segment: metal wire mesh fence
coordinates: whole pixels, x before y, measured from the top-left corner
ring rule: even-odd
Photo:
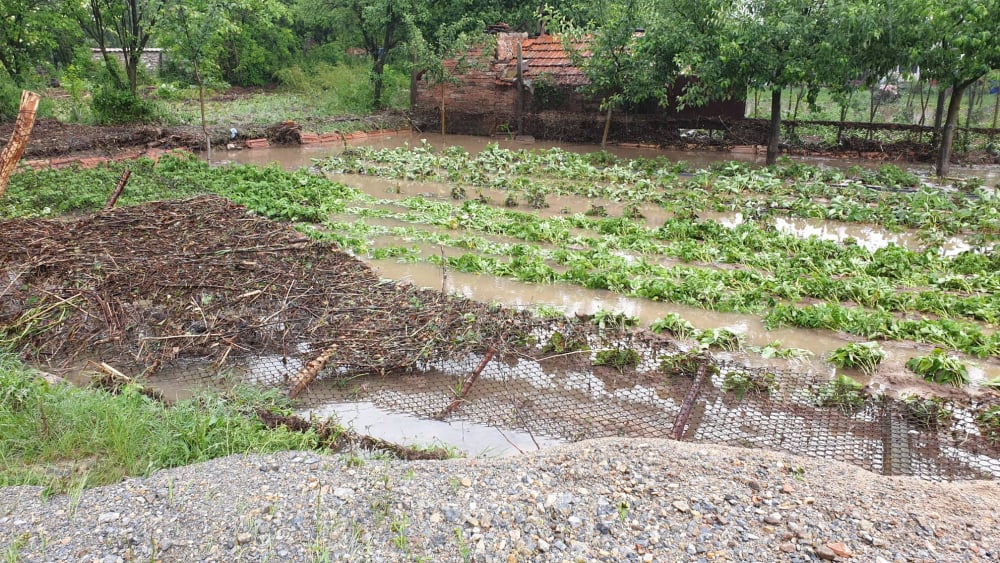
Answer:
[[[332,403],[369,402],[383,409],[435,420],[464,421],[569,441],[603,437],[665,438],[785,451],[796,454],[851,463],[881,474],[915,476],[931,480],[1000,479],[1000,413],[1000,402],[968,403],[929,399],[900,400],[867,395],[859,388],[828,380],[822,375],[714,359],[706,353],[681,352],[671,341],[640,332],[567,329],[566,325],[540,323],[529,340],[506,348],[422,361],[404,371],[385,374],[359,374],[328,366],[299,398],[303,410],[318,409]],[[234,359],[223,370],[227,375],[267,386],[284,386],[309,358],[307,354],[295,356],[249,357]],[[153,385],[167,381],[212,383],[219,370],[203,370],[191,364],[164,368],[150,380]]]

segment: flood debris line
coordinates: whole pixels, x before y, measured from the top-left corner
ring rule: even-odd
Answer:
[[[5,340],[21,349],[37,363],[64,366],[97,356],[127,373],[139,372],[184,359],[231,360],[250,354],[279,356],[285,366],[301,365],[317,356],[317,350],[329,350],[328,363],[343,373],[386,373],[409,367],[420,359],[439,358],[470,350],[486,351],[490,342],[499,342],[532,323],[529,316],[378,279],[364,263],[324,243],[315,243],[288,227],[251,215],[246,209],[216,196],[110,210],[70,220],[11,220],[0,223],[0,275],[6,282],[0,296],[0,322]],[[322,365],[300,375],[318,375]],[[289,366],[284,376],[290,378],[297,370]],[[307,377],[295,380],[308,385]]]
[[[439,447],[423,447],[399,445],[388,441],[355,432],[326,420],[318,422],[307,420],[295,415],[281,415],[265,409],[258,409],[256,414],[263,424],[270,428],[284,427],[295,432],[315,431],[321,445],[335,451],[353,447],[357,447],[366,450],[387,452],[398,459],[407,460],[442,460],[454,457],[447,449]]]

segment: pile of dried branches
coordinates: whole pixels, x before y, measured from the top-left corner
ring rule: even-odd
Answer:
[[[297,358],[302,364],[322,358],[324,366],[336,366],[338,373],[389,373],[425,361],[505,347],[508,340],[521,340],[535,322],[530,316],[403,284],[380,281],[365,264],[327,244],[314,242],[289,227],[253,215],[244,208],[222,198],[207,196],[181,201],[158,202],[65,220],[18,219],[0,222],[0,334],[36,363],[60,367],[88,360],[106,361],[129,371],[151,371],[178,359],[210,360],[222,365],[230,358],[266,354]]]

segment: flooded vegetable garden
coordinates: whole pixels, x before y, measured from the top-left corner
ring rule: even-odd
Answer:
[[[975,177],[938,184],[896,167],[837,169],[787,161],[772,169],[727,160],[699,168],[654,154],[628,159],[607,153],[514,149],[487,144],[478,152],[420,142],[402,147],[358,146],[328,156],[312,153],[309,170],[249,172],[255,187],[236,189],[217,181],[220,195],[117,209],[64,220],[3,221],[3,239],[16,242],[0,252],[5,280],[0,306],[5,325],[34,364],[59,373],[112,369],[179,397],[196,388],[244,382],[282,389],[295,397],[302,415],[338,418],[378,437],[455,445],[473,455],[503,453],[596,437],[655,437],[773,449],[852,463],[879,473],[941,479],[1000,478],[1000,254],[1000,201],[995,187]],[[175,186],[194,164],[168,159],[136,175],[160,175]],[[950,386],[935,371],[923,377],[916,372],[935,362],[955,374]],[[290,220],[296,230],[255,216],[251,212]],[[867,362],[847,361],[859,351],[873,354]]]

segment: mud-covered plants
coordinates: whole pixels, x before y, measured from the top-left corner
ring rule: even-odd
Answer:
[[[822,407],[837,408],[846,413],[852,413],[863,408],[865,401],[865,396],[863,392],[863,384],[845,375],[837,375],[833,380],[820,387],[816,394],[816,404]]]
[[[977,413],[975,420],[978,427],[982,434],[990,443],[995,445],[1000,444],[1000,404],[985,407]]]
[[[554,353],[559,354],[587,350],[588,347],[585,339],[577,336],[559,331],[554,331],[550,337],[548,342],[542,348],[542,353]]]
[[[452,199],[457,200],[463,200],[467,198],[467,192],[465,187],[461,186],[455,186],[451,188],[450,194]]]
[[[531,186],[525,190],[525,197],[527,205],[533,209],[542,209],[550,207],[546,200],[546,191],[544,188],[536,186]]]
[[[969,382],[967,366],[956,357],[950,356],[942,349],[936,347],[930,354],[922,356],[915,356],[906,362],[906,367],[927,381],[961,387]]]
[[[756,395],[769,395],[777,390],[776,375],[771,372],[731,371],[725,374],[722,387],[722,391],[735,393],[740,400],[747,394]]]
[[[879,365],[886,357],[885,351],[875,342],[865,342],[861,343],[851,343],[833,350],[828,356],[828,361],[839,368],[859,369],[864,373],[870,375],[875,373]]]
[[[699,332],[694,336],[703,349],[720,349],[726,351],[738,351],[743,349],[743,335],[734,332],[728,329],[722,328],[716,328],[714,329],[707,329]]]
[[[1000,392],[1000,376],[998,376],[981,384],[981,388],[982,387],[995,390]]]
[[[758,353],[765,359],[779,358],[790,360],[801,360],[813,355],[811,351],[799,348],[791,347],[783,347],[780,341],[775,341],[761,347],[755,346],[748,346],[747,348],[752,351]]]
[[[591,207],[585,211],[584,215],[590,217],[607,217],[608,213],[606,209],[603,205],[591,204]]]
[[[680,338],[692,338],[698,334],[698,330],[689,322],[676,313],[668,313],[668,314],[650,324],[650,330],[656,333],[664,333]]]
[[[624,330],[627,328],[639,326],[639,318],[622,313],[601,309],[592,314],[591,321],[601,329],[616,330]]]
[[[703,352],[679,352],[681,353],[661,355],[659,358],[658,370],[670,377],[677,377],[681,376],[691,378],[695,377],[699,368],[703,365],[707,365],[707,375],[712,375],[718,373],[718,369],[714,364],[708,354]]]
[[[908,395],[901,398],[901,403],[908,418],[915,423],[927,429],[935,429],[949,423],[952,417],[951,401],[938,397],[927,398],[914,395]]]
[[[597,351],[597,352],[591,364],[595,366],[610,366],[622,371],[627,367],[635,368],[641,362],[641,357],[637,351],[633,349],[625,347],[608,349]]]

